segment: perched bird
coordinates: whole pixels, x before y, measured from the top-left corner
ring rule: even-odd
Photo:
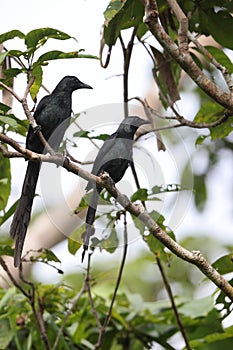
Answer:
[[[57,151],[67,128],[70,122],[71,109],[72,101],[71,97],[73,91],[84,88],[89,89],[93,89],[89,85],[82,83],[76,76],[65,76],[58,84],[51,94],[42,98],[37,107],[34,113],[34,118],[41,129],[43,135],[55,152]],[[13,240],[16,237],[14,256],[14,264],[16,268],[21,264],[21,256],[25,238],[30,219],[32,206],[41,165],[40,162],[29,161],[24,181],[21,195],[10,228],[10,234]],[[44,146],[30,124],[26,140],[26,148],[38,153],[43,153]]]
[[[118,128],[116,132],[111,135],[104,143],[98,153],[94,163],[93,168],[91,173],[97,176],[104,172],[107,172],[115,183],[119,182],[124,175],[128,167],[133,161],[133,141],[135,133],[140,126],[146,124],[150,124],[149,120],[144,120],[136,116],[130,116],[125,118]],[[87,192],[93,187],[93,192],[86,215],[86,230],[83,235],[83,244],[82,262],[84,258],[85,253],[88,248],[90,236],[93,234],[93,228],[92,226],[94,221],[99,195],[103,188],[89,182],[86,187]]]

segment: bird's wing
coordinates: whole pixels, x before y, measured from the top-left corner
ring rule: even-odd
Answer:
[[[42,98],[37,106],[33,116],[36,121],[39,122],[38,119],[38,118],[41,114],[44,108],[45,108],[51,97],[51,95],[47,95]]]
[[[122,178],[129,164],[132,160],[132,146],[133,140],[121,138],[116,132],[109,139],[105,141],[97,156],[92,170],[92,174],[99,175],[102,170],[108,172],[112,179],[117,182]],[[92,186],[89,182],[85,190],[88,190],[92,188]]]
[[[115,133],[111,135],[110,136],[104,143],[100,149],[95,160],[92,171],[91,172],[92,174],[97,175],[101,165],[105,164],[108,160],[109,162],[109,156],[116,139],[117,133]]]

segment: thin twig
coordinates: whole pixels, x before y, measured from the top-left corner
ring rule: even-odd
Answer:
[[[23,289],[21,285],[17,283],[17,282],[11,273],[11,272],[6,263],[2,257],[0,257],[0,264],[5,272],[6,272],[14,286],[18,289],[19,289],[22,294],[28,298],[29,298],[29,294]]]
[[[83,162],[78,160],[71,155],[67,149],[66,148],[65,154],[66,152],[66,156],[68,156],[71,161],[78,164],[83,165],[87,165],[95,163],[93,161],[89,161]]]
[[[177,323],[184,340],[186,347],[187,350],[192,350],[189,344],[189,343],[186,332],[179,314],[172,291],[171,287],[167,278],[160,259],[157,255],[155,256],[158,267],[164,283],[165,288],[168,294]]]
[[[231,113],[229,113],[225,112],[223,116],[217,120],[213,122],[209,123],[197,123],[189,120],[180,115],[175,111],[176,116],[164,116],[162,115],[151,107],[149,105],[145,99],[145,101],[141,99],[142,98],[136,96],[130,99],[131,100],[135,99],[139,101],[144,107],[145,108],[149,109],[152,114],[156,117],[166,120],[174,120],[179,122],[179,124],[172,125],[153,129],[150,129],[149,132],[154,131],[158,131],[163,130],[185,126],[198,129],[215,127],[221,124],[227,120],[231,115]]]
[[[86,290],[86,287],[84,283],[81,289],[77,295],[72,301],[72,303],[70,307],[67,311],[60,328],[57,334],[54,344],[52,348],[52,350],[56,350],[57,347],[59,343],[59,341],[62,335],[62,333],[66,325],[68,319],[71,314],[72,316],[72,312],[74,308],[77,304],[79,300]]]
[[[88,254],[88,260],[86,276],[84,284],[85,286],[85,290],[87,291],[89,299],[92,312],[97,324],[99,330],[101,333],[102,325],[97,312],[95,308],[94,302],[91,291],[90,280],[90,265],[92,253]]]
[[[30,111],[29,106],[28,108],[27,98],[30,91],[30,89],[35,79],[32,75],[29,81],[25,90],[23,98],[20,98],[15,92],[15,91],[2,82],[0,80],[0,86],[1,86],[10,93],[20,102],[22,106],[26,116],[30,123],[33,129],[38,131],[36,131],[40,140],[44,146],[47,151],[51,154],[55,154],[53,150],[47,141],[44,137],[42,132],[38,129],[39,127],[36,122]]]
[[[1,143],[0,146],[0,151],[3,155],[4,157],[9,158],[22,158],[24,157],[21,153],[12,151],[8,151],[6,147],[4,147]]]
[[[98,145],[93,139],[89,138],[90,142],[98,149],[100,149],[100,147]],[[75,119],[73,123],[78,127],[80,131],[84,131],[84,130],[76,121]]]
[[[15,91],[2,82],[0,80],[0,86],[4,88],[6,90],[16,98],[18,102],[22,103],[22,99],[15,93]]]
[[[102,340],[107,327],[110,321],[112,313],[113,306],[117,296],[117,294],[122,277],[126,259],[128,247],[128,237],[127,228],[126,211],[123,211],[124,219],[124,247],[123,254],[118,274],[115,287],[114,290],[110,305],[103,325],[100,329],[98,340],[94,348],[96,350],[98,350],[101,346]]]

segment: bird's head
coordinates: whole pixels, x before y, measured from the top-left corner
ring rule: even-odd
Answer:
[[[152,124],[147,120],[143,119],[137,116],[131,116],[127,117],[123,120],[118,129],[121,133],[125,133],[132,137],[132,138],[139,127],[145,124]]]
[[[58,84],[54,90],[53,93],[55,92],[55,93],[59,92],[68,91],[72,93],[74,91],[80,89],[84,89],[84,88],[88,89],[92,89],[92,87],[91,86],[80,81],[77,77],[73,76],[65,76]]]

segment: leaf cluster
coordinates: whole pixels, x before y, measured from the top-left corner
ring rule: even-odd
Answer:
[[[150,349],[152,345],[158,344],[167,349],[175,349],[170,343],[169,339],[178,332],[177,326],[173,312],[168,301],[160,300],[153,302],[144,302],[140,295],[128,293],[118,293],[112,313],[112,317],[103,339],[102,348],[121,349],[127,344],[134,349]],[[32,313],[28,299],[13,286],[6,291],[0,290],[1,297],[0,308],[0,347],[15,349],[40,349],[44,347]],[[192,300],[187,300],[180,298],[176,300],[179,312],[188,335],[192,348],[203,350],[208,349],[217,349],[216,346],[230,347],[233,337],[232,326],[224,330],[219,312],[215,309],[213,299],[208,297]],[[56,349],[93,349],[98,337],[95,318],[92,311],[87,294],[83,294],[69,315]],[[37,300],[43,308],[44,318],[50,344],[54,344],[58,332],[69,309],[70,301],[74,299],[77,292],[64,285],[55,286],[37,284]],[[111,301],[111,296],[106,299],[97,294],[92,298],[100,321],[104,321],[107,310],[107,304]],[[229,307],[220,293],[216,303],[224,303],[223,309],[229,316]]]

